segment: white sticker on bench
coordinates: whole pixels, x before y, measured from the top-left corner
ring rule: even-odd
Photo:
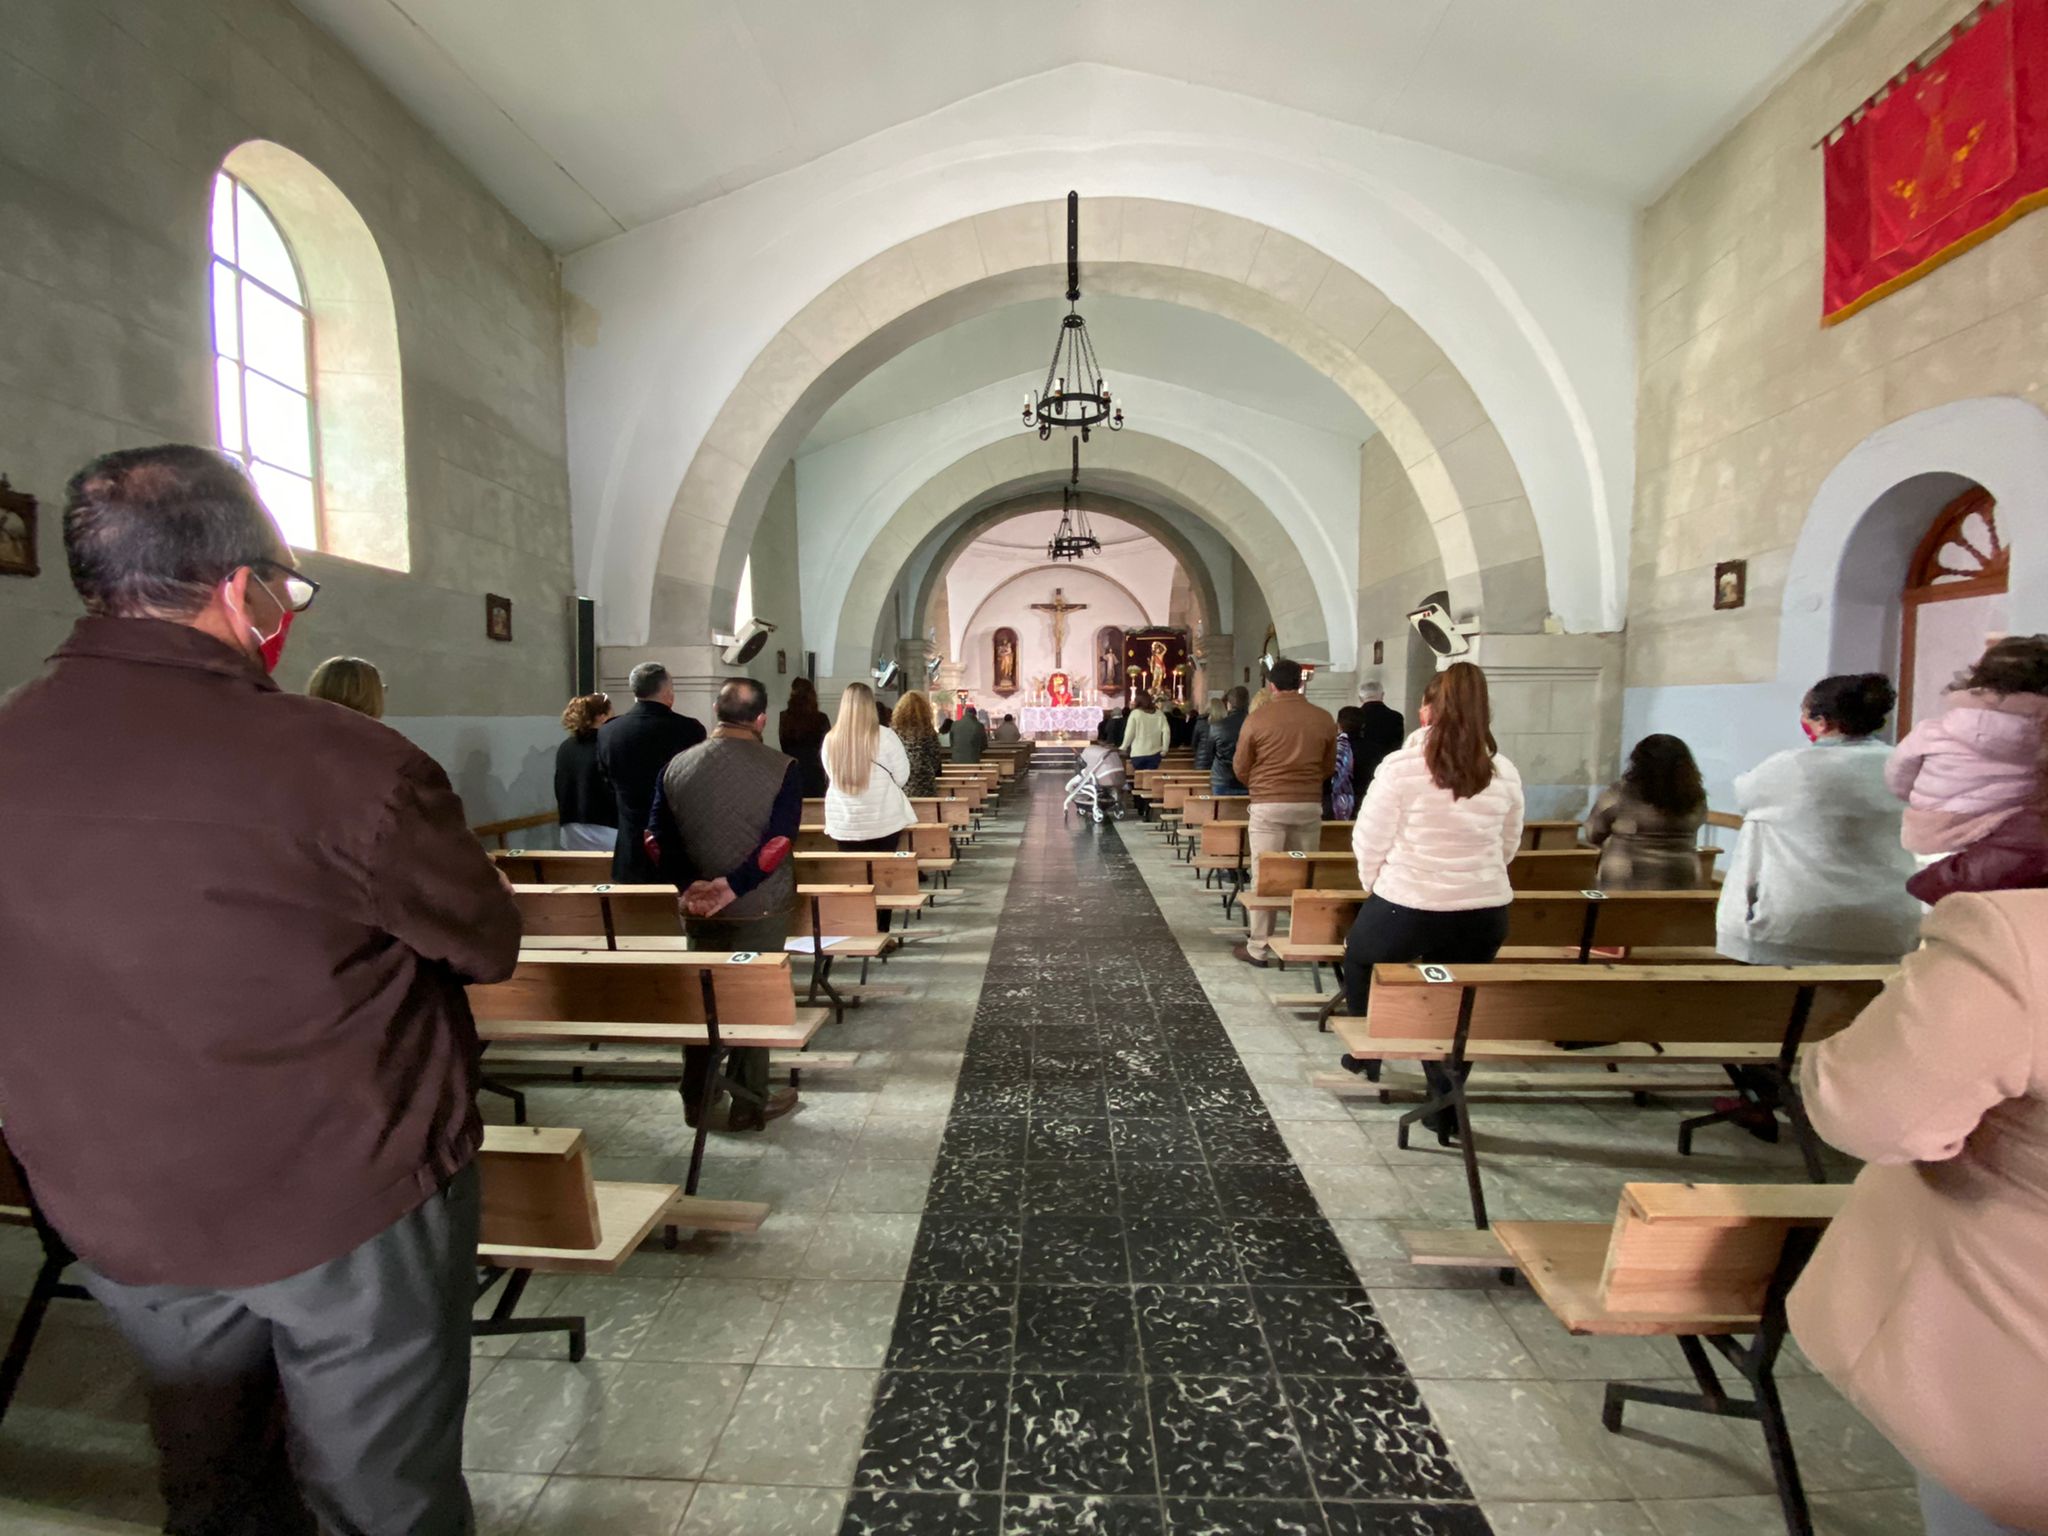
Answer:
[[[1288,856],[1293,859],[1304,859],[1306,856],[1305,852],[1298,850],[1290,850]]]
[[[614,887],[609,883],[599,883],[592,887],[593,891],[597,893],[604,893],[609,892]]]
[[[903,850],[899,850],[893,855],[898,858],[910,858],[915,856],[913,851]]]
[[[1448,968],[1438,965],[1422,965],[1419,972],[1425,981],[1431,983],[1449,983],[1455,980],[1453,973]]]
[[[1607,893],[1601,890],[1583,889],[1578,893],[1589,900],[1598,901],[1607,899]]]
[[[733,964],[739,964],[750,963],[759,958],[758,952],[748,951],[737,951],[730,954],[726,963]]]

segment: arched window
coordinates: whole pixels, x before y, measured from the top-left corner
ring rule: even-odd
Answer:
[[[254,139],[233,149],[210,182],[210,286],[218,440],[246,464],[291,545],[401,572],[411,566],[404,405],[396,310],[388,276],[372,230],[342,190],[314,165],[283,145]]]
[[[1973,486],[1951,501],[1936,518],[1912,559],[1902,600],[1901,645],[1901,717],[1907,726],[1938,710],[1940,699],[1954,675],[1977,659],[1989,638],[2006,627],[2009,554],[1997,524],[1995,500],[1987,490]]]
[[[238,178],[224,171],[216,175],[211,220],[211,282],[218,432],[222,447],[245,463],[291,546],[306,549],[322,548],[312,364],[313,329],[303,281],[289,245],[258,197]]]

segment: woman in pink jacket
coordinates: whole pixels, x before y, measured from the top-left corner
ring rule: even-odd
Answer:
[[[1523,789],[1517,770],[1498,750],[1490,727],[1490,704],[1485,676],[1477,666],[1459,661],[1430,680],[1418,712],[1423,728],[1380,763],[1358,812],[1352,843],[1362,889],[1369,893],[1347,938],[1343,967],[1347,1014],[1362,1017],[1367,1011],[1372,969],[1375,963],[1483,964],[1492,961],[1506,939],[1512,891],[1506,867],[1519,847],[1524,818]],[[1423,1122],[1447,1144],[1453,1130],[1449,1115],[1433,1114]],[[1446,1070],[1431,1063],[1425,1069],[1437,1095],[1452,1086]],[[1346,1056],[1344,1066],[1366,1072],[1371,1064]]]
[[[2010,891],[1945,899],[1924,924],[1924,946],[1904,959],[1902,972],[1850,1028],[1801,1054],[1801,1083],[1807,1112],[1825,1140],[1868,1163],[1788,1301],[1792,1330],[1808,1358],[1895,1443],[1918,1471],[1929,1536],[1990,1536],[2048,1532],[2048,1152],[2048,891]]]
[[[1908,891],[1930,903],[1955,892],[2048,886],[2048,830],[2043,821],[2043,730],[2048,718],[2048,635],[2005,638],[1993,645],[1944,698],[1942,713],[1918,724],[1892,754],[1885,769],[1887,786],[1907,803],[1901,841],[1911,853],[1950,855],[1910,879]]]

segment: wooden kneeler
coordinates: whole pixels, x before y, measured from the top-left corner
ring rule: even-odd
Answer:
[[[1695,1393],[1617,1382],[1606,1386],[1601,1422],[1609,1432],[1621,1432],[1628,1403],[1641,1403],[1757,1422],[1762,1430],[1789,1536],[1812,1536],[1813,1527],[1775,1378],[1775,1367],[1787,1335],[1785,1299],[1849,1192],[1841,1186],[1629,1183],[1612,1224],[1503,1221],[1494,1230],[1502,1250],[1565,1327],[1577,1335],[1676,1338],[1699,1387]],[[1719,1353],[1751,1389],[1749,1399],[1731,1397],[1715,1370],[1707,1346]]]

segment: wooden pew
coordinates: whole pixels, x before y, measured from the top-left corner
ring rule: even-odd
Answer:
[[[492,859],[513,883],[539,885],[594,884],[610,881],[613,857],[609,852],[593,851],[508,849],[491,851]]]
[[[919,861],[913,851],[905,848],[894,853],[824,852],[799,852],[793,855],[800,884],[818,886],[871,886],[877,910],[890,914],[905,913],[906,925],[911,915],[921,917],[923,908],[933,900],[931,894],[921,889],[919,882]]]
[[[482,1210],[477,1259],[484,1273],[478,1300],[504,1284],[490,1315],[471,1324],[476,1337],[559,1332],[567,1334],[571,1362],[585,1358],[585,1318],[572,1315],[521,1317],[515,1311],[534,1273],[611,1274],[658,1225],[693,1225],[679,1203],[701,1208],[707,1219],[727,1222],[727,1229],[752,1230],[766,1214],[766,1208],[683,1198],[674,1184],[595,1181],[583,1132],[576,1129],[487,1126],[480,1161]]]
[[[513,975],[503,982],[471,985],[467,990],[482,1043],[582,1049],[592,1042],[670,1047],[707,1046],[715,1052],[695,1135],[685,1192],[696,1194],[712,1109],[720,1083],[737,1095],[745,1092],[721,1077],[722,1054],[731,1048],[804,1049],[828,1017],[825,1008],[796,1008],[788,954],[559,950],[524,949]],[[564,1065],[576,1065],[576,1056],[564,1053]]]
[[[1524,850],[1564,849],[1576,846],[1583,826],[1578,820],[1525,820],[1519,846]]]
[[[1436,1062],[1451,1072],[1452,1089],[1402,1116],[1396,1136],[1405,1149],[1411,1123],[1438,1110],[1454,1115],[1476,1226],[1488,1226],[1464,1076],[1474,1064],[1683,1065],[1744,1066],[1761,1070],[1790,1122],[1813,1183],[1827,1179],[1819,1145],[1798,1095],[1795,1067],[1799,1049],[1846,1028],[1896,971],[1890,966],[1835,967],[1544,965],[1497,964],[1472,966],[1376,966],[1367,1017],[1338,1016],[1333,1023],[1351,1058]],[[1689,1155],[1693,1129],[1729,1117],[1717,1114],[1681,1123],[1678,1150]]]
[[[657,1225],[721,1231],[756,1231],[769,1212],[766,1204],[687,1198],[672,1184],[595,1181],[583,1132],[575,1129],[487,1126],[478,1159],[481,1198],[479,1302],[501,1283],[505,1286],[488,1316],[471,1324],[476,1337],[561,1331],[568,1336],[571,1361],[581,1361],[585,1347],[585,1321],[581,1316],[521,1317],[515,1311],[532,1273],[613,1273]],[[75,1258],[53,1231],[39,1222],[27,1187],[0,1139],[0,1225],[35,1226],[44,1242],[44,1258],[0,1364],[0,1421],[4,1421],[51,1300],[91,1298],[84,1287],[61,1278]]]
[[[1274,853],[1260,855],[1252,872],[1252,890],[1240,901],[1249,910],[1285,910],[1294,891],[1306,889],[1358,890],[1357,864],[1349,849],[1342,852]],[[1516,892],[1563,891],[1585,896],[1597,871],[1598,851],[1586,849],[1520,851],[1507,864],[1510,888]],[[1720,850],[1700,849],[1699,856],[1702,873],[1709,871]],[[1717,892],[1704,877],[1697,892],[1716,897]],[[1610,897],[1662,893],[1613,892]],[[1627,943],[1615,938],[1601,943]]]
[[[837,959],[858,959],[861,965],[861,982],[866,982],[869,962],[885,955],[900,942],[879,930],[880,913],[876,888],[870,884],[807,884],[798,886],[798,905],[792,910],[786,951],[810,958],[806,1003],[816,1004],[820,991],[826,994],[835,1022],[842,1021],[846,1010],[861,1006],[861,995],[843,993],[830,977]]]
[[[1701,1389],[1695,1393],[1610,1382],[1603,1401],[1602,1426],[1618,1434],[1631,1401],[1760,1423],[1789,1536],[1811,1536],[1813,1527],[1775,1378],[1776,1365],[1787,1335],[1785,1301],[1828,1223],[1840,1212],[1848,1189],[1794,1185],[1711,1185],[1633,1183],[1625,1184],[1613,1223],[1503,1221],[1494,1230],[1503,1252],[1570,1334],[1587,1337],[1669,1337],[1677,1339]],[[1753,1394],[1746,1401],[1726,1396],[1707,1352],[1709,1343],[1739,1372]]]
[[[950,831],[943,823],[921,821],[908,828],[910,851],[915,855],[919,871],[937,874],[942,885],[949,887],[951,874],[957,864]]]

